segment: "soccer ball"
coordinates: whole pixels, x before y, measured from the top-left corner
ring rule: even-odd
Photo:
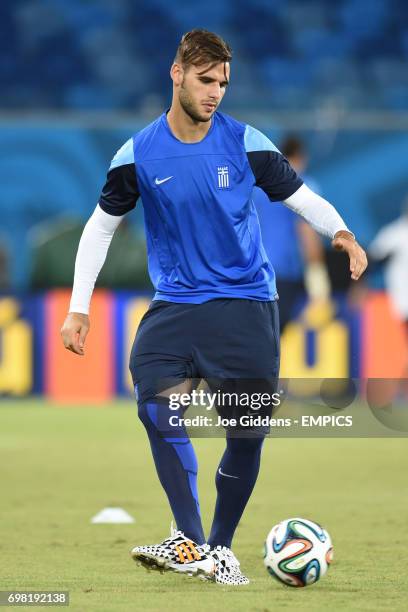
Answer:
[[[274,526],[267,536],[264,547],[264,563],[268,571],[274,578],[287,585],[297,587],[303,587],[317,582],[327,571],[333,557],[333,549],[331,539],[327,531],[318,524],[304,518],[290,518]]]

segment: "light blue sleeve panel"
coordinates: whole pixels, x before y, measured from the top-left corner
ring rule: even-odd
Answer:
[[[245,148],[246,152],[263,151],[272,151],[280,153],[280,152],[277,148],[263,133],[249,125],[246,126],[244,137]]]
[[[109,170],[116,168],[123,165],[134,163],[134,155],[133,142],[133,138],[130,138],[117,152],[113,158],[110,166]]]

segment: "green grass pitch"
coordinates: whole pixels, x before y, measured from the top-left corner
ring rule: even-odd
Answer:
[[[151,611],[209,610],[266,612],[276,610],[397,610],[405,608],[408,595],[408,540],[407,507],[408,439],[268,439],[265,445],[260,477],[236,535],[234,549],[252,583],[246,587],[224,587],[172,574],[149,573],[134,564],[128,550],[137,543],[153,543],[167,537],[171,518],[166,500],[156,477],[147,440],[132,403],[124,401],[104,407],[56,407],[39,401],[4,401],[0,405],[0,590],[69,590],[71,600],[69,610],[88,612],[140,610]],[[331,534],[334,544],[335,560],[327,576],[316,585],[303,589],[293,589],[279,584],[268,575],[262,563],[263,540],[271,527],[278,521],[294,515],[308,517],[322,523]],[[205,527],[208,531],[215,499],[214,474],[223,446],[222,439],[196,439],[195,444],[199,460],[199,486]],[[134,525],[91,525],[90,518],[106,506],[121,506],[136,518]]]

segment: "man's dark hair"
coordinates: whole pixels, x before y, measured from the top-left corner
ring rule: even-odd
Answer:
[[[185,67],[190,65],[197,66],[208,64],[214,65],[223,62],[230,62],[232,57],[232,52],[230,46],[218,35],[203,29],[193,29],[183,35],[177,50],[176,56],[174,61]]]
[[[280,149],[282,153],[286,158],[290,158],[299,156],[304,157],[306,154],[306,148],[302,140],[298,136],[294,135],[289,135],[281,142]]]

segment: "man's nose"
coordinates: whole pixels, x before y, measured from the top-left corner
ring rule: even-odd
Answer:
[[[212,84],[212,86],[209,94],[211,99],[218,100],[220,97],[221,93],[221,89],[219,84],[217,82],[216,84]]]

